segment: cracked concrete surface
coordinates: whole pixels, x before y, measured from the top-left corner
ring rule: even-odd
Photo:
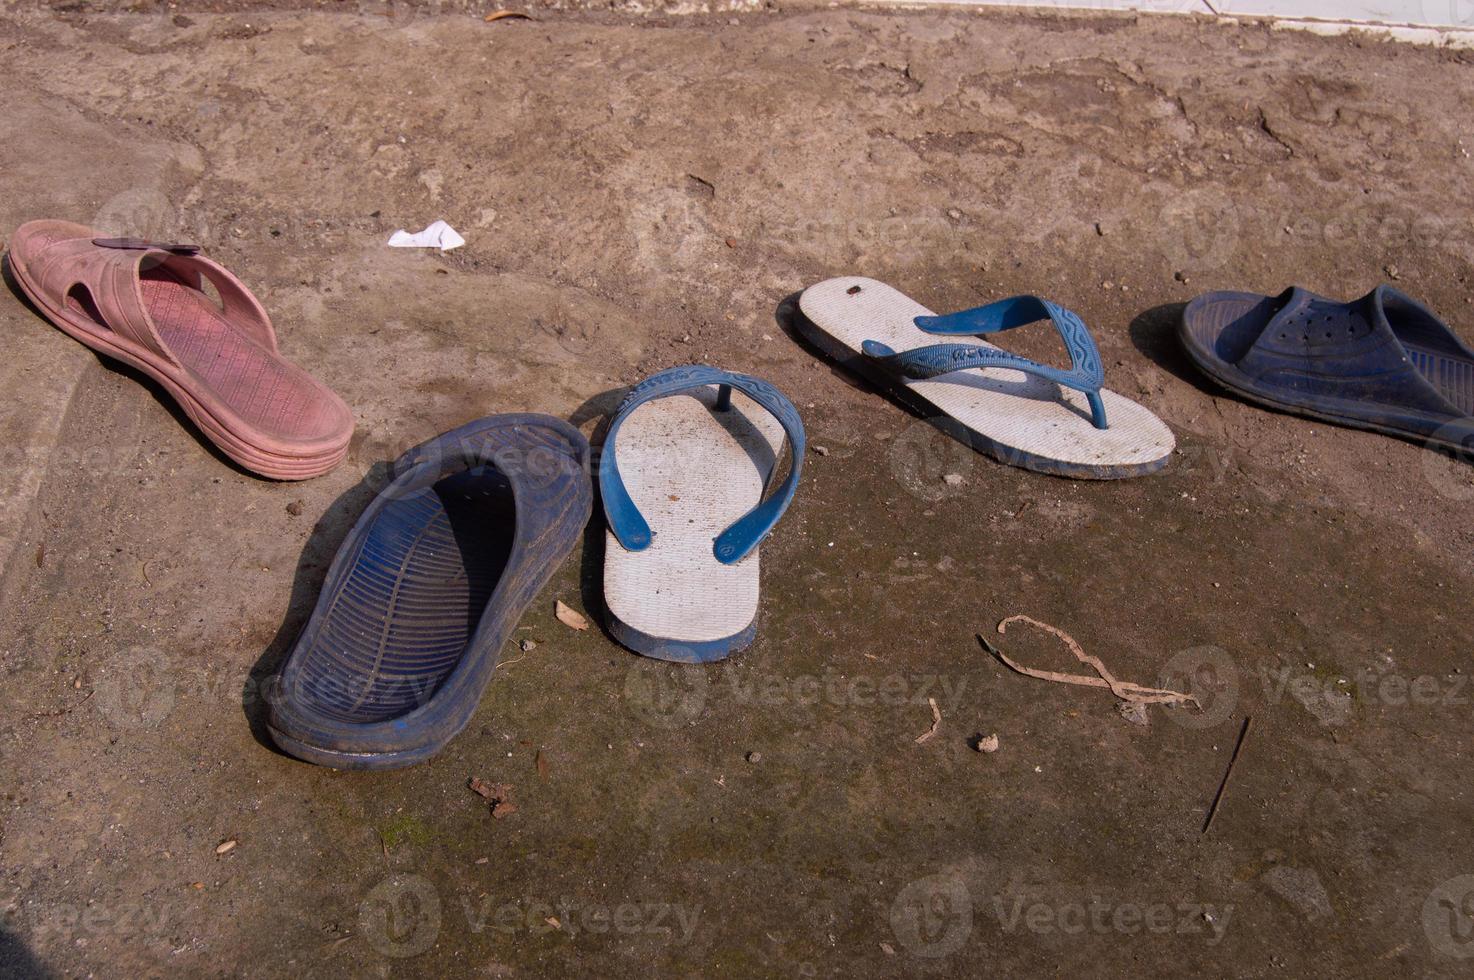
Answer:
[[[102,230],[199,241],[254,288],[275,316],[283,351],[339,390],[359,420],[350,460],[331,475],[295,486],[257,481],[213,455],[154,387],[96,357],[7,298],[0,608],[0,969],[24,975],[712,975],[1228,974],[1457,976],[1467,965],[1468,784],[1472,469],[1404,443],[1254,410],[1197,379],[1170,338],[1178,306],[1204,289],[1305,287],[1350,299],[1391,277],[1473,338],[1469,55],[1178,18],[796,8],[680,17],[540,9],[536,23],[363,6],[352,12],[189,2],[126,11],[13,3],[0,16],[8,136],[0,145],[0,236],[39,215],[91,222]],[[498,673],[472,726],[433,762],[398,773],[340,775],[296,763],[261,744],[259,687],[303,623],[336,545],[402,448],[489,411],[549,410],[590,429],[620,388],[659,368],[697,360],[763,375],[796,399],[815,445],[797,502],[765,549],[759,642],[724,665],[673,671],[555,622],[554,596],[598,616],[598,555],[572,558],[523,624],[538,646]],[[1115,484],[1076,484],[1009,469],[963,451],[887,401],[845,382],[793,339],[786,297],[817,279],[851,271],[883,278],[939,309],[1039,291],[1080,312],[1097,332],[1110,383],[1171,423],[1182,451],[1162,476]],[[1125,679],[1195,685],[1208,709],[1127,725],[1107,696],[1016,677],[981,653],[972,635],[1016,611],[1062,626]],[[389,232],[440,217],[470,243],[445,256],[384,249]],[[1199,830],[1245,714],[1255,726],[1211,834]],[[464,785],[470,775],[514,785],[519,813],[497,821]],[[1042,637],[1009,633],[1011,655],[1061,669],[1067,655]],[[1023,353],[1048,357],[1053,339],[1042,329],[1018,338]],[[939,736],[920,746],[931,697],[944,714]],[[1000,751],[978,754],[969,738],[995,731]]]

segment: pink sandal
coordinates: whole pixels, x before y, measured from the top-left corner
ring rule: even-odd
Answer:
[[[42,220],[25,223],[12,237],[9,258],[14,277],[32,302],[60,329],[93,349],[139,369],[162,384],[201,431],[229,457],[253,472],[280,480],[303,480],[328,472],[344,458],[354,425],[348,406],[325,385],[280,355],[270,318],[249,290],[227,270],[201,255],[198,247],[99,237],[88,227],[62,221]],[[204,291],[206,280],[216,289],[218,303]]]

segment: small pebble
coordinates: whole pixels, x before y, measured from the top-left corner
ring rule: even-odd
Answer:
[[[981,753],[990,754],[996,752],[1000,746],[998,734],[994,733],[986,736],[979,735],[975,737],[973,746],[975,750]]]
[[[524,652],[529,652],[536,648],[537,644],[534,640],[525,638],[520,641],[520,649]]]
[[[760,763],[762,758],[761,753],[754,751],[747,753],[745,757],[747,762],[754,764]]]
[[[814,453],[818,455],[827,457],[830,453],[830,450],[824,446],[815,444],[811,447]]]
[[[294,516],[299,516],[303,513],[304,507],[302,500],[296,500],[286,504],[286,510],[289,515]]]
[[[216,847],[215,852],[218,855],[224,855],[234,849],[237,845],[238,841],[234,839],[230,839],[223,842]]]
[[[964,481],[962,474],[952,473],[948,473],[943,478],[944,483],[949,486],[960,486]]]

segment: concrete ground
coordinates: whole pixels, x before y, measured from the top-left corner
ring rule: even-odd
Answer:
[[[794,7],[686,16],[540,9],[535,20],[482,21],[481,10],[197,3],[119,10],[17,2],[0,13],[6,127],[0,146],[0,237],[34,216],[202,244],[254,288],[275,316],[283,351],[343,393],[359,422],[349,461],[308,484],[266,483],[221,461],[155,387],[96,356],[2,293],[4,432],[0,514],[0,972],[8,976],[1031,975],[1467,976],[1474,948],[1472,604],[1474,469],[1415,445],[1256,410],[1197,378],[1172,340],[1179,306],[1203,289],[1304,287],[1349,299],[1392,279],[1474,338],[1474,143],[1466,129],[1472,55],[1181,18]],[[622,387],[659,368],[692,361],[762,374],[796,399],[814,445],[796,503],[763,550],[764,598],[757,644],[726,662],[701,668],[658,665],[554,620],[554,598],[599,617],[598,549],[570,558],[524,622],[472,725],[433,761],[398,773],[336,773],[293,761],[262,742],[259,691],[311,609],[328,560],[402,448],[484,413],[540,409],[592,428]],[[1177,432],[1180,450],[1162,475],[1117,483],[1075,483],[1008,468],[964,450],[885,399],[849,383],[792,338],[792,293],[841,272],[876,275],[941,310],[1036,291],[1079,311],[1097,332],[1110,386],[1147,404]],[[973,638],[1016,612],[1060,626],[1127,680],[1189,686],[1204,710],[1152,708],[1145,727],[1125,721],[1110,694],[1011,674]],[[470,243],[446,255],[386,249],[389,232],[445,217]],[[1050,636],[1018,626],[998,641],[1016,659],[1057,670],[1078,666]],[[512,784],[518,812],[495,820],[469,777]],[[1202,827],[1246,717],[1254,719],[1212,829]],[[1009,343],[1038,356],[1054,350],[1042,326]]]

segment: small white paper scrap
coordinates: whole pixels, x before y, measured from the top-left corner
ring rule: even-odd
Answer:
[[[465,239],[443,220],[436,220],[422,231],[413,234],[401,229],[393,233],[387,244],[392,247],[421,248],[438,248],[443,252],[465,245]]]

